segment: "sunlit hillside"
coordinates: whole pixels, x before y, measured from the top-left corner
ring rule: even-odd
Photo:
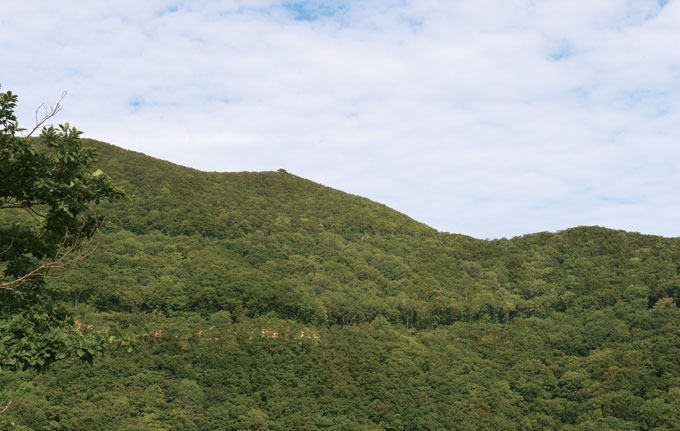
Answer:
[[[99,167],[127,192],[127,199],[97,209],[106,219],[96,252],[60,278],[49,281],[51,292],[89,329],[132,338],[133,352],[117,351],[97,358],[92,366],[66,359],[43,374],[0,372],[0,388],[9,388],[20,402],[0,418],[0,429],[90,430],[674,430],[680,422],[680,240],[587,226],[490,242],[437,231],[383,205],[282,172],[209,173],[183,167],[91,140],[99,155]]]

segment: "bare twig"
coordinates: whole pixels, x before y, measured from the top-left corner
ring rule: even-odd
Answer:
[[[12,401],[9,398],[11,394],[10,392],[5,398],[1,404],[0,402],[0,416],[6,412],[8,408],[12,405]]]
[[[25,138],[30,138],[36,130],[40,129],[49,119],[53,117],[61,111],[63,107],[61,103],[68,93],[65,90],[55,105],[48,107],[44,103],[38,106],[35,112],[35,124],[33,128],[29,131]],[[42,111],[42,116],[39,115]]]
[[[0,253],[0,257],[2,257],[5,253],[11,249],[14,243],[14,238],[11,238],[9,246],[6,249],[1,252]]]

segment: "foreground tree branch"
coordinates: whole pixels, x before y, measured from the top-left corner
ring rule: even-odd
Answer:
[[[0,289],[11,291],[22,297],[21,292],[15,290],[12,286],[28,281],[36,277],[49,277],[48,273],[50,269],[55,269],[69,267],[92,254],[96,249],[95,237],[93,234],[85,239],[84,232],[85,225],[83,225],[70,245],[66,245],[68,241],[68,234],[64,240],[64,244],[52,258],[20,277],[10,281],[4,282],[0,282]],[[101,223],[98,223],[95,229],[95,232],[99,230]]]
[[[2,416],[9,408],[12,404],[12,400],[10,398],[10,394],[8,394],[5,398],[0,405],[0,416]]]
[[[94,215],[93,208],[102,201],[114,201],[124,194],[112,185],[109,178],[93,166],[96,159],[94,150],[84,147],[80,138],[81,132],[67,123],[55,127],[47,124],[62,108],[65,92],[54,106],[41,105],[35,112],[35,124],[29,132],[19,127],[14,111],[18,97],[10,92],[0,92],[0,369],[46,369],[52,362],[72,356],[76,351],[78,358],[89,361],[100,348],[96,344],[83,350],[84,342],[73,329],[73,322],[57,304],[46,280],[53,277],[51,271],[70,267],[96,250],[95,236],[101,225],[101,220]],[[0,412],[6,411],[12,403],[8,399],[0,405]],[[41,130],[40,136],[32,137],[37,130]]]
[[[48,107],[44,103],[38,106],[35,111],[35,122],[34,127],[24,136],[29,139],[36,131],[44,126],[46,122],[55,116],[63,109],[62,102],[68,93],[65,90],[55,105]],[[40,114],[42,111],[42,115]]]
[[[81,132],[65,123],[57,128],[45,124],[62,110],[63,93],[56,104],[48,107],[43,104],[36,109],[34,126],[25,136],[17,136],[17,132],[26,131],[19,127],[14,111],[18,98],[10,92],[0,93],[0,206],[0,269],[4,269],[4,274],[0,274],[0,290],[13,292],[22,297],[19,285],[45,277],[49,270],[69,266],[88,255],[92,244],[92,238],[99,228],[100,222],[90,215],[89,208],[103,200],[113,200],[121,197],[122,193],[110,184],[110,180],[99,170],[91,169],[96,157],[93,150],[83,147],[80,138]],[[31,215],[33,225],[5,222],[4,214],[16,214],[17,210]],[[43,130],[38,138],[30,139],[37,129]]]

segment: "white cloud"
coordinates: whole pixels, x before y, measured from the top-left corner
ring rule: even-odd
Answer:
[[[302,176],[388,204],[438,229],[484,237],[498,237],[591,224],[676,236],[680,204],[677,139],[680,135],[680,47],[680,2],[600,0],[528,0],[337,2],[270,1],[154,2],[12,2],[0,17],[0,42],[4,52],[0,83],[20,95],[21,119],[30,121],[33,106],[69,91],[62,117],[98,139],[183,164],[210,170],[261,170],[283,168]]]

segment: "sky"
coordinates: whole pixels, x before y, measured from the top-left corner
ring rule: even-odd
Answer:
[[[255,171],[284,169],[293,174],[385,204],[439,230],[489,239],[592,225],[673,237],[680,235],[680,0],[385,0],[381,1],[321,0],[61,1],[26,0],[3,3],[0,13],[0,86],[19,95],[18,117],[25,128],[33,123],[35,107],[56,102],[63,91],[68,93],[55,123],[70,122],[89,137],[187,166],[210,171]]]

